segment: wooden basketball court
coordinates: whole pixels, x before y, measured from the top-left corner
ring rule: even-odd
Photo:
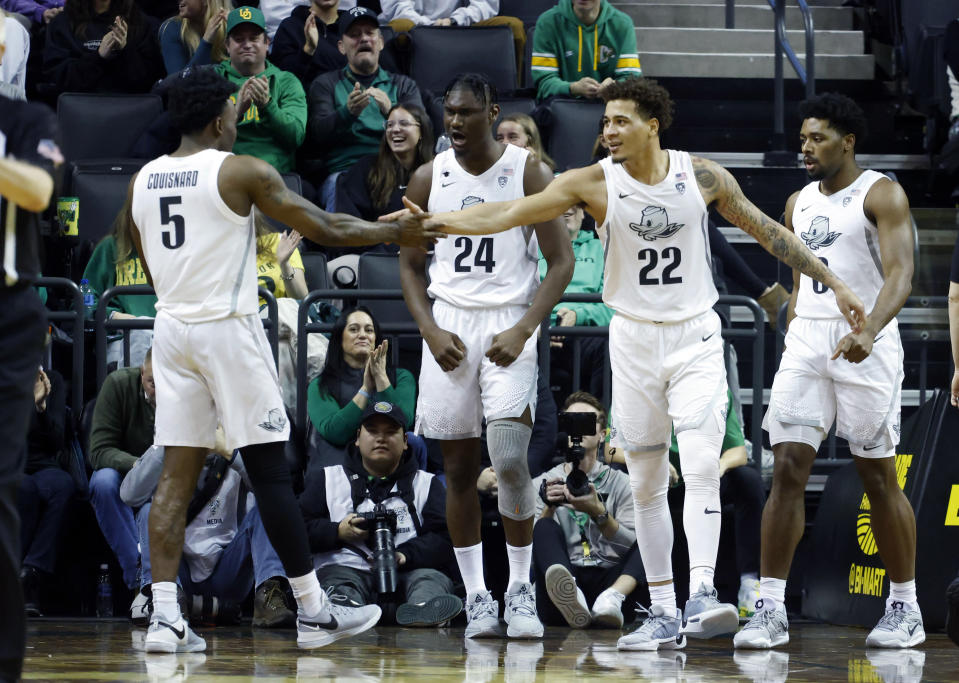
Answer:
[[[942,634],[931,634],[922,647],[904,651],[865,650],[866,630],[797,621],[791,624],[789,647],[772,651],[733,651],[731,638],[689,642],[685,650],[644,653],[618,652],[614,646],[619,632],[607,630],[576,631],[563,628],[548,628],[542,641],[464,640],[462,627],[438,630],[383,627],[319,650],[298,650],[292,630],[270,631],[243,626],[199,629],[208,646],[204,654],[146,655],[142,650],[143,631],[122,620],[39,619],[29,621],[24,680],[202,681],[231,679],[373,681],[377,680],[510,681],[625,679],[660,681],[832,681],[900,683],[959,680],[959,649]]]

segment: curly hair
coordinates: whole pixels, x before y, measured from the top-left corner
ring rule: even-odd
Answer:
[[[461,73],[456,76],[449,82],[444,91],[444,101],[452,91],[456,89],[466,90],[472,92],[480,102],[481,102],[487,107],[497,103],[497,93],[495,85],[484,75],[477,73]]]
[[[844,95],[830,91],[800,102],[798,109],[800,119],[814,118],[827,121],[831,127],[844,136],[848,134],[854,135],[857,143],[865,139],[867,132],[867,120],[863,111],[855,101]]]
[[[648,119],[654,118],[658,120],[660,134],[668,129],[672,122],[674,109],[674,104],[667,90],[653,79],[647,78],[631,78],[615,82],[603,89],[602,98],[607,103],[613,100],[629,100],[633,101],[639,114]]]
[[[218,74],[213,66],[190,67],[181,72],[179,78],[175,78],[168,92],[168,111],[173,125],[181,134],[188,135],[201,131],[222,112],[226,99],[236,91],[235,86],[222,76]]]

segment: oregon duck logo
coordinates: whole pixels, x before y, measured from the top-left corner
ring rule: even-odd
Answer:
[[[252,11],[248,8],[240,8],[239,13],[240,17],[245,20],[250,20],[252,17]]]
[[[647,241],[654,241],[660,238],[669,238],[685,225],[670,222],[665,208],[657,206],[648,206],[643,209],[639,223],[629,223],[630,228]]]
[[[829,231],[829,221],[828,217],[822,216],[817,216],[810,223],[809,230],[801,233],[800,236],[805,241],[808,248],[814,251],[822,247],[827,247],[833,244],[842,233]]]

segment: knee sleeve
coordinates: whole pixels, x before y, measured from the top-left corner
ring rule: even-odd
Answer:
[[[668,581],[672,579],[671,553],[673,540],[672,524],[667,501],[668,477],[668,460],[665,453],[655,455],[626,452],[626,458],[634,500],[635,529],[637,542],[648,582]]]
[[[719,477],[719,462],[723,433],[706,433],[694,428],[677,434],[682,474],[686,487],[683,520],[688,543],[690,568],[705,567],[712,569],[715,565],[721,527],[721,511]]]
[[[490,423],[487,428],[487,443],[492,465],[498,479],[498,507],[501,515],[510,519],[518,521],[529,519],[535,513],[536,497],[529,472],[527,461],[527,451],[532,431],[530,427],[518,422],[507,420],[497,420]]]

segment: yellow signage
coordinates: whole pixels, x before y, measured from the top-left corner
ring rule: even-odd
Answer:
[[[870,503],[868,497],[864,492],[861,502],[856,524],[856,530],[857,538],[860,548],[865,555],[870,556],[879,552],[871,526]],[[904,490],[909,469],[913,459],[913,454],[896,454],[895,459],[895,464],[897,480],[899,487]],[[959,520],[955,523],[959,526]]]
[[[959,484],[954,484],[951,488],[951,492],[946,510],[945,522],[945,526],[959,526]]]
[[[885,568],[879,567],[861,566],[853,563],[850,568],[848,589],[850,594],[854,594],[880,597],[884,594],[883,587],[886,572]]]

